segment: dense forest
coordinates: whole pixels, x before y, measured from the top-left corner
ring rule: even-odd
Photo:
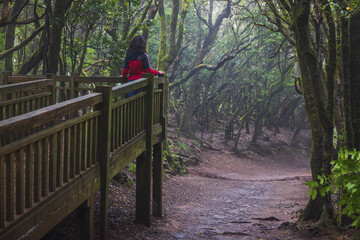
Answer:
[[[294,131],[293,140],[295,144],[301,129],[311,128],[312,136],[311,165],[313,182],[309,182],[311,197],[299,220],[318,219],[329,221],[336,218],[329,192],[334,184],[341,187],[345,199],[341,204],[345,214],[358,220],[360,209],[357,202],[359,195],[357,187],[360,180],[356,177],[360,164],[354,161],[341,165],[331,164],[340,149],[360,149],[360,22],[359,1],[332,0],[246,0],[80,0],[0,0],[0,70],[20,74],[40,75],[50,73],[61,75],[78,74],[84,76],[120,76],[128,43],[135,35],[140,34],[147,40],[148,54],[153,68],[166,72],[169,88],[167,112],[176,119],[178,129],[190,136],[202,137],[202,133],[224,132],[224,141],[232,144],[233,151],[239,152],[239,137],[245,132],[252,134],[251,144],[256,147],[258,139],[265,127],[277,134],[285,127]],[[339,166],[349,170],[334,171],[336,177],[329,177],[333,166]],[[343,153],[344,160],[357,158],[357,153]],[[355,224],[360,225],[359,219]]]

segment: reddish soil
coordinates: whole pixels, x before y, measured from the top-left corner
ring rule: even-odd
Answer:
[[[342,231],[321,232],[314,228],[299,229],[296,223],[299,214],[308,201],[307,188],[304,182],[310,180],[309,159],[310,135],[309,131],[303,131],[299,143],[295,146],[290,145],[292,134],[285,130],[275,136],[272,132],[264,133],[261,137],[257,146],[248,147],[251,135],[244,134],[240,142],[241,153],[237,154],[233,153],[230,145],[224,145],[220,135],[212,137],[212,142],[203,140],[203,144],[198,144],[195,140],[187,139],[180,136],[175,137],[175,132],[169,131],[169,138],[173,140],[178,139],[189,147],[188,152],[181,154],[193,164],[188,167],[189,174],[173,176],[166,174],[164,178],[163,199],[163,218],[153,218],[151,228],[133,224],[135,213],[135,188],[122,185],[112,180],[110,188],[109,233],[110,239],[215,239],[257,239],[356,239],[356,233],[352,230]],[[74,231],[70,229],[72,219],[68,219],[48,235],[46,239],[60,239],[59,232],[69,231],[63,234],[64,238],[71,239]],[[179,147],[173,147],[179,152]]]

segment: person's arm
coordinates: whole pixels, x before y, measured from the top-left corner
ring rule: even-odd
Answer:
[[[159,71],[155,70],[150,67],[149,58],[148,60],[148,56],[145,52],[144,55],[143,64],[144,72],[147,73],[151,73],[155,75],[158,75],[159,73]]]
[[[129,69],[127,68],[123,68],[122,71],[122,77],[126,78],[127,76],[128,78]]]

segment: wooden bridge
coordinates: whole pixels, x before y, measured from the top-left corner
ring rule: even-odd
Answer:
[[[81,239],[94,239],[94,195],[100,189],[100,226],[99,233],[101,239],[107,239],[108,203],[108,182],[129,163],[136,158],[136,222],[150,226],[152,215],[162,216],[162,163],[163,141],[166,136],[166,119],[164,115],[164,99],[166,92],[165,78],[156,78],[152,75],[146,75],[141,79],[127,83],[121,78],[110,77],[90,78],[75,76],[13,76],[5,72],[1,76],[1,81],[4,85],[0,86],[0,239],[39,239],[73,211],[77,211],[79,235]],[[143,89],[141,93],[126,98],[127,93],[139,88]],[[102,86],[106,84],[116,85],[114,87]]]

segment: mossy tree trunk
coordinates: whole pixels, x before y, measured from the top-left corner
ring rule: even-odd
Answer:
[[[14,47],[16,25],[14,24],[10,24],[6,26],[5,35],[5,51]],[[22,5],[24,4],[25,0],[16,0],[13,5],[10,14],[10,18],[12,18],[16,16],[21,9]],[[12,53],[5,57],[4,70],[7,71],[13,72],[13,55]]]
[[[54,7],[54,10],[52,14],[51,25],[49,40],[49,49],[47,53],[47,73],[56,73],[58,69],[58,64],[60,56],[61,39],[62,35],[62,30],[65,24],[65,14],[68,6],[67,6],[70,1],[56,0]]]
[[[189,4],[189,0],[182,0],[181,7],[180,19],[180,23],[178,25],[178,21],[180,9],[180,0],[173,0],[172,5],[172,10],[170,18],[169,27],[166,21],[166,17],[164,9],[164,0],[159,0],[159,5],[160,27],[160,40],[158,56],[157,64],[157,68],[166,72],[168,72],[169,68],[174,62],[179,53],[182,44],[185,27],[185,20],[187,15]]]
[[[360,66],[359,68],[360,60],[360,11],[350,17],[349,36],[350,46],[349,53],[349,71],[350,85],[351,107],[351,121],[353,133],[353,146],[356,150],[360,150]]]
[[[312,132],[311,168],[313,180],[317,180],[317,176],[322,174],[324,170],[329,173],[332,154],[333,114],[334,78],[336,66],[336,50],[334,56],[334,49],[336,49],[335,40],[335,34],[331,13],[327,9],[325,10],[327,17],[329,30],[328,41],[328,49],[329,53],[327,58],[325,87],[323,84],[322,70],[318,63],[316,53],[311,43],[310,38],[309,20],[310,12],[310,2],[305,0],[303,1],[298,1],[292,10],[292,24],[295,35],[296,49],[301,75],[302,85],[302,89],[305,101],[305,107],[309,120]],[[318,219],[327,215],[326,220],[333,217],[333,211],[329,196],[322,197],[318,195],[315,200],[310,200],[302,214],[299,220]]]

